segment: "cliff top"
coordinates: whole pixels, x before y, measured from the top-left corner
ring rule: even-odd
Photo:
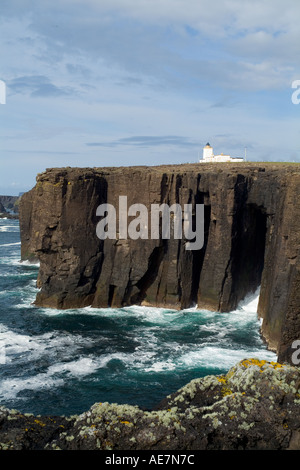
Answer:
[[[147,172],[162,173],[166,172],[171,173],[179,172],[184,173],[210,173],[215,172],[219,173],[224,172],[234,174],[240,172],[244,173],[259,172],[269,172],[281,174],[300,174],[300,163],[286,162],[252,162],[230,163],[199,163],[188,163],[164,165],[146,166],[148,165],[111,167],[59,167],[47,168],[44,172],[37,175],[37,181],[42,181],[51,175],[62,176],[71,173],[76,175],[91,174],[101,174],[101,175],[125,173]]]

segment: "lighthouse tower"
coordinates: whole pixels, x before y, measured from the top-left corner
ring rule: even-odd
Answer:
[[[213,153],[213,149],[208,142],[205,147],[203,149],[203,160],[207,162],[209,162],[213,161],[213,157],[214,157]]]

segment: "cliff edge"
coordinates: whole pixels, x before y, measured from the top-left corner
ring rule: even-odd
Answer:
[[[201,308],[225,312],[234,309],[243,298],[261,286],[258,311],[262,321],[262,333],[271,349],[277,352],[279,361],[292,362],[293,342],[300,339],[300,263],[299,259],[300,235],[300,168],[299,164],[217,163],[150,167],[100,168],[52,168],[38,175],[35,187],[23,195],[20,202],[21,255],[23,260],[40,260],[36,305],[55,308],[74,308],[90,305],[94,307],[120,307],[133,304],[145,304],[162,307],[185,308],[196,304]],[[116,239],[100,240],[95,231],[100,218],[96,214],[98,205],[109,203],[118,211],[119,207],[119,196],[127,196],[127,205],[142,204],[150,210],[152,204],[180,205],[191,204],[194,210],[197,204],[204,205],[204,244],[199,250],[186,250],[186,240],[173,238],[121,239],[117,229]]]

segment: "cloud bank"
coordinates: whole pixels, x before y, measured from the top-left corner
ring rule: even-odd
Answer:
[[[300,4],[294,0],[258,0],[241,2],[237,0],[114,0],[63,0],[59,2],[24,0],[2,0],[0,16],[1,43],[0,78],[7,84],[7,104],[0,107],[3,125],[1,129],[1,166],[0,186],[8,191],[7,181],[14,181],[14,191],[27,189],[34,184],[35,174],[49,166],[103,166],[141,164],[178,163],[197,160],[203,146],[209,140],[217,151],[240,156],[247,146],[249,160],[300,160],[299,107],[291,103],[291,83],[300,77]]]

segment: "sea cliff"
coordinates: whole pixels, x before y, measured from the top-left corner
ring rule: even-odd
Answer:
[[[39,260],[38,293],[35,303],[40,306],[65,309],[90,305],[94,307],[120,307],[133,304],[145,304],[162,307],[185,308],[196,304],[201,308],[225,312],[233,310],[245,296],[261,286],[258,313],[262,320],[262,333],[270,348],[277,352],[279,361],[291,362],[294,341],[300,339],[300,264],[299,260],[300,234],[300,168],[298,164],[215,163],[198,165],[190,164],[171,166],[108,168],[52,168],[38,175],[35,187],[23,195],[20,202],[21,255],[23,260]],[[98,206],[105,203],[113,205],[118,210],[119,196],[127,196],[128,206],[139,202],[150,209],[151,204],[181,204],[204,205],[204,244],[200,250],[186,250],[184,239],[123,239],[117,235],[116,239],[99,240],[96,229],[99,218],[96,214]]]

